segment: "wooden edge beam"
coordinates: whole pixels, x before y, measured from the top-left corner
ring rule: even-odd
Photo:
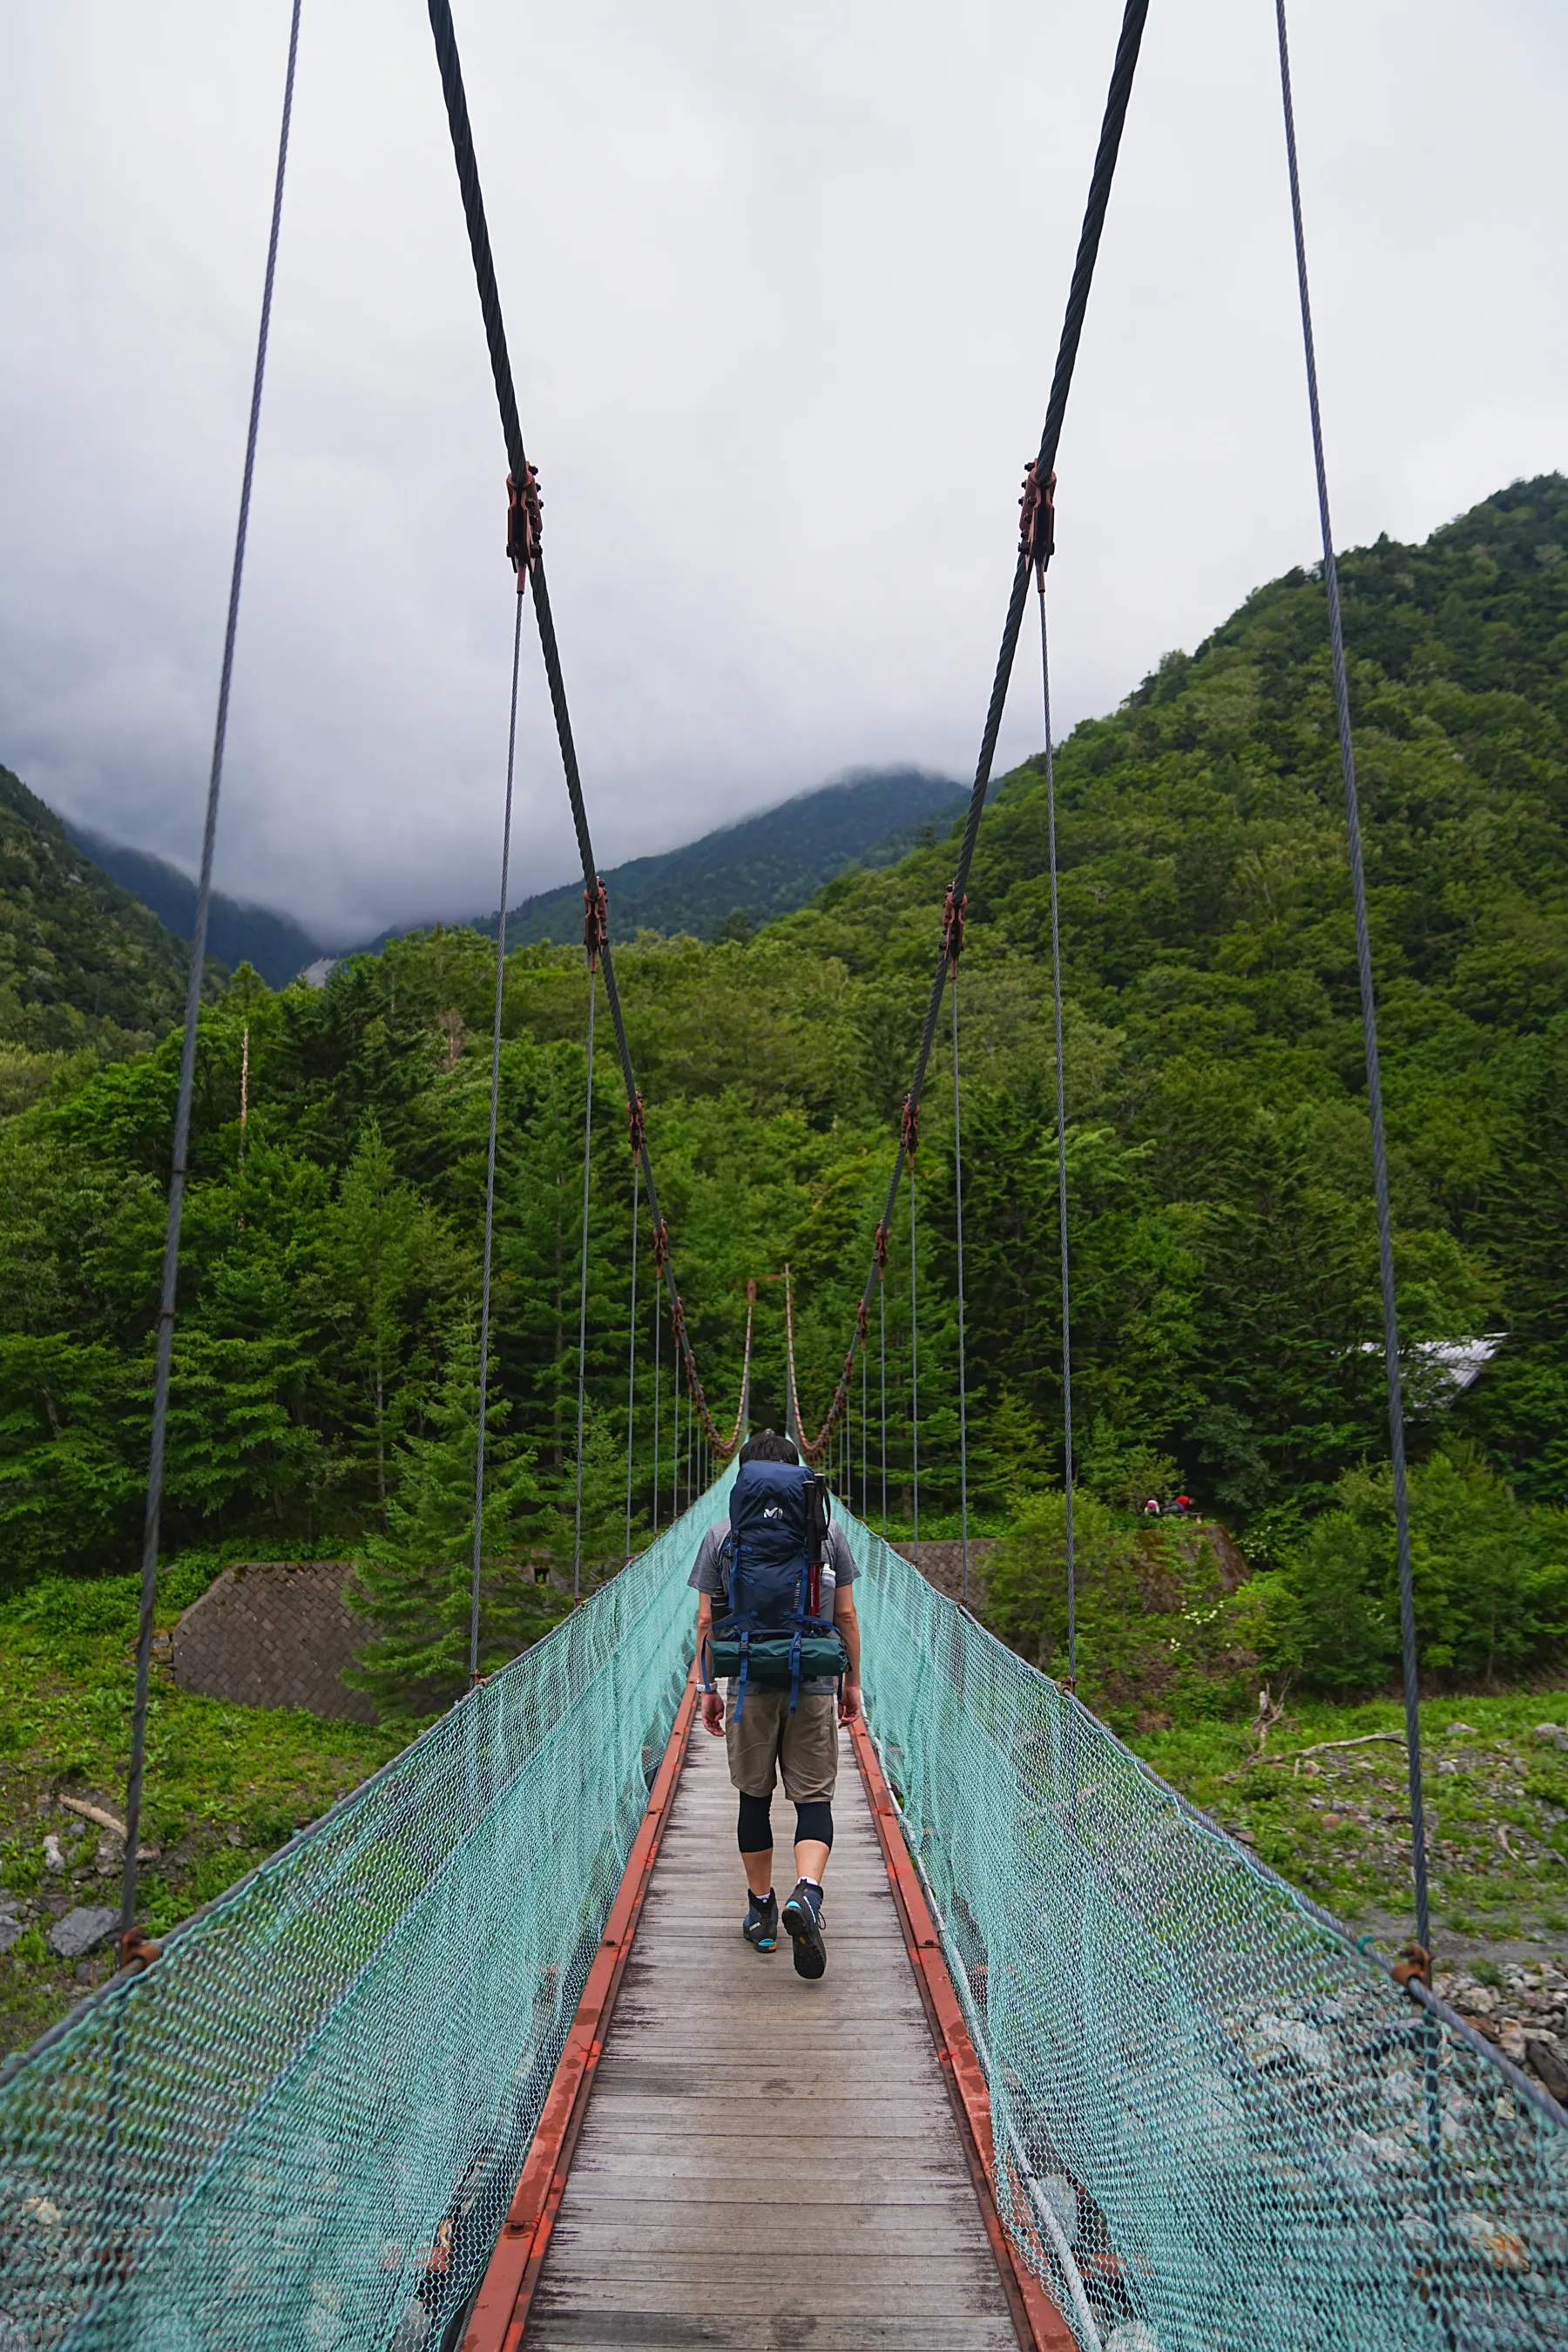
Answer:
[[[564,2188],[628,1955],[673,1800],[696,1711],[697,1689],[694,1675],[689,1678],[625,1869],[508,2210],[462,2339],[461,2352],[518,2352]]]
[[[1078,2352],[1077,2337],[1002,2221],[994,2195],[994,2153],[989,2089],[945,1959],[940,1937],[863,1717],[849,1725],[854,1754],[865,1786],[906,1946],[921,1993],[980,2208],[1023,2352]]]

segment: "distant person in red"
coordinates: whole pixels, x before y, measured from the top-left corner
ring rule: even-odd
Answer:
[[[1177,1516],[1187,1517],[1194,1508],[1193,1498],[1184,1493],[1181,1493],[1173,1499],[1173,1509]]]

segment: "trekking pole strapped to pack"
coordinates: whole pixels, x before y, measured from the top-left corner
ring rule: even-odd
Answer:
[[[740,1718],[747,1688],[789,1689],[795,1712],[802,1679],[837,1678],[848,1670],[848,1654],[832,1617],[821,1614],[822,1573],[830,1515],[826,1481],[804,1465],[773,1462],[743,1464],[731,1490],[729,1531],[721,1552],[728,1570],[728,1591],[715,1600],[713,1622],[698,1664],[703,1689],[714,1689],[721,1675],[736,1680],[735,1717]]]

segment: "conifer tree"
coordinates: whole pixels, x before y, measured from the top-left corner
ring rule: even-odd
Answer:
[[[349,1598],[374,1629],[345,1678],[373,1696],[391,1722],[429,1715],[459,1697],[468,1680],[476,1446],[479,1402],[477,1325],[470,1311],[451,1328],[443,1378],[430,1406],[426,1432],[403,1442],[395,1450],[396,1488],[387,1500],[385,1534],[369,1538],[358,1552]],[[501,1664],[544,1633],[559,1612],[548,1592],[535,1584],[530,1514],[539,1499],[531,1453],[504,1434],[507,1408],[492,1389],[487,1412],[485,1512],[481,1548],[479,1655],[481,1673]]]

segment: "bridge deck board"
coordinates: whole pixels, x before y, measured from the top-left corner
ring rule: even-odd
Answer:
[[[604,2352],[628,2346],[760,2352],[806,2343],[818,2352],[1016,2352],[1017,2340],[910,1969],[860,1779],[844,1740],[826,1916],[829,1971],[816,1985],[795,1977],[786,1940],[771,1958],[755,1955],[740,1937],[741,1884],[724,1748],[696,1727],[527,2324],[528,2352]],[[781,1795],[774,1808],[782,1879],[792,1813]]]

